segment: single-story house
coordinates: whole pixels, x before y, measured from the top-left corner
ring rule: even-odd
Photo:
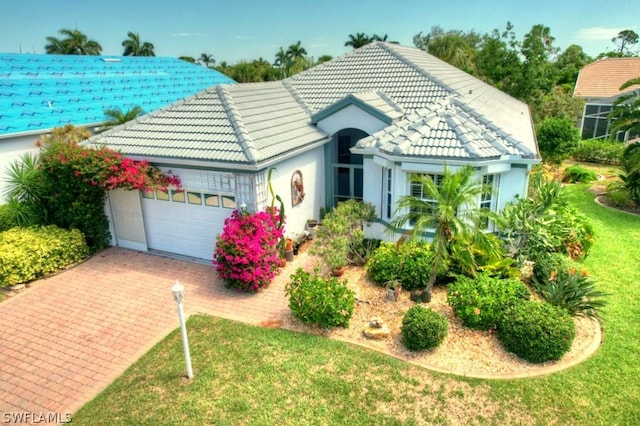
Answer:
[[[631,86],[621,92],[620,87],[629,80],[640,77],[640,57],[627,57],[623,58],[605,58],[589,64],[582,68],[577,79],[573,96],[585,100],[584,112],[580,124],[580,132],[583,139],[596,139],[609,137],[609,121],[608,116],[616,99],[635,90],[640,89],[640,85]],[[630,136],[628,132],[624,133],[615,134],[617,140],[625,142],[629,140]]]
[[[53,128],[68,124],[88,128],[91,132],[105,120],[104,109],[120,108],[125,112],[137,105],[147,112],[154,111],[216,84],[225,83],[229,84],[234,82],[219,72],[169,57],[93,56],[35,54],[0,53],[0,203],[5,187],[3,183],[6,166],[26,152],[37,152],[36,141]]]
[[[93,138],[88,143],[105,144],[135,159],[144,159],[181,178],[183,189],[142,193],[121,190],[110,192],[108,207],[115,244],[142,250],[150,249],[211,260],[216,237],[232,210],[242,207],[255,211],[271,204],[267,181],[270,170],[274,191],[285,200],[286,234],[303,233],[307,219],[318,219],[321,210],[349,198],[374,203],[379,220],[366,229],[371,236],[389,240],[396,237],[386,232],[399,196],[416,192],[408,179],[417,172],[438,176],[446,166],[454,170],[469,163],[477,169],[478,179],[494,186],[496,192],[477,201],[494,210],[501,210],[506,203],[526,194],[529,172],[540,159],[530,112],[527,105],[419,49],[378,41],[281,81],[216,86]]]

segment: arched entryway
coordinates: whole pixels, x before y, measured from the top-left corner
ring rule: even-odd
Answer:
[[[356,199],[361,200],[363,196],[363,157],[359,154],[352,154],[350,150],[359,140],[369,135],[367,133],[358,129],[350,128],[341,130],[335,134],[329,148],[329,157],[331,160],[327,176],[327,188],[331,188],[328,204],[334,207],[338,202],[350,199]]]

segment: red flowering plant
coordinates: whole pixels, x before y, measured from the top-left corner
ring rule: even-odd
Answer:
[[[216,267],[219,278],[224,280],[226,287],[252,292],[256,292],[268,286],[271,282],[277,269],[278,261],[277,245],[283,235],[284,229],[278,225],[279,215],[275,212],[260,211],[252,214],[246,211],[235,210],[230,217],[225,220],[223,232],[217,238],[213,262]]]
[[[41,141],[40,169],[43,192],[42,197],[42,208],[46,222],[65,228],[76,228],[83,232],[90,247],[95,250],[109,245],[108,220],[104,213],[105,190],[121,188],[135,190],[146,190],[165,189],[170,185],[180,188],[180,179],[176,176],[166,176],[158,169],[145,161],[135,161],[125,157],[120,153],[106,147],[91,148],[78,143],[91,135],[86,130],[67,126],[55,130]]]

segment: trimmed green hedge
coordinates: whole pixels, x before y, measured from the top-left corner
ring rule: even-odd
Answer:
[[[559,360],[570,349],[575,336],[575,323],[569,314],[563,309],[545,302],[523,301],[508,308],[498,327],[498,337],[505,349],[532,363],[542,363],[554,360]]]
[[[402,322],[401,331],[404,345],[409,349],[413,351],[429,349],[434,348],[440,345],[448,333],[448,323],[445,316],[421,305],[415,305],[408,310],[403,318]]]
[[[0,286],[5,287],[28,282],[47,274],[54,272],[83,259],[90,253],[83,234],[77,230],[65,230],[52,225],[48,226],[36,226],[24,228],[13,228],[0,233]]]

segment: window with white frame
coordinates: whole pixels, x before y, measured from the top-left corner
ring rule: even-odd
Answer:
[[[392,214],[392,169],[388,168],[383,168],[383,172],[382,176],[383,182],[383,209],[382,207],[384,218],[387,220],[391,220]]]
[[[424,210],[419,212],[415,209],[412,213],[426,214],[430,215],[434,214],[437,204],[437,200],[433,199],[430,195],[425,192],[425,188],[418,179],[423,176],[431,178],[435,185],[439,188],[443,175],[435,174],[415,173],[410,174],[411,181],[410,186],[410,195],[423,201]]]
[[[482,190],[480,200],[480,208],[485,208],[491,211],[496,211],[497,190],[499,186],[499,180],[500,176],[497,174],[487,174],[482,177]],[[488,220],[488,219],[484,219],[481,225],[485,230],[493,226]]]

